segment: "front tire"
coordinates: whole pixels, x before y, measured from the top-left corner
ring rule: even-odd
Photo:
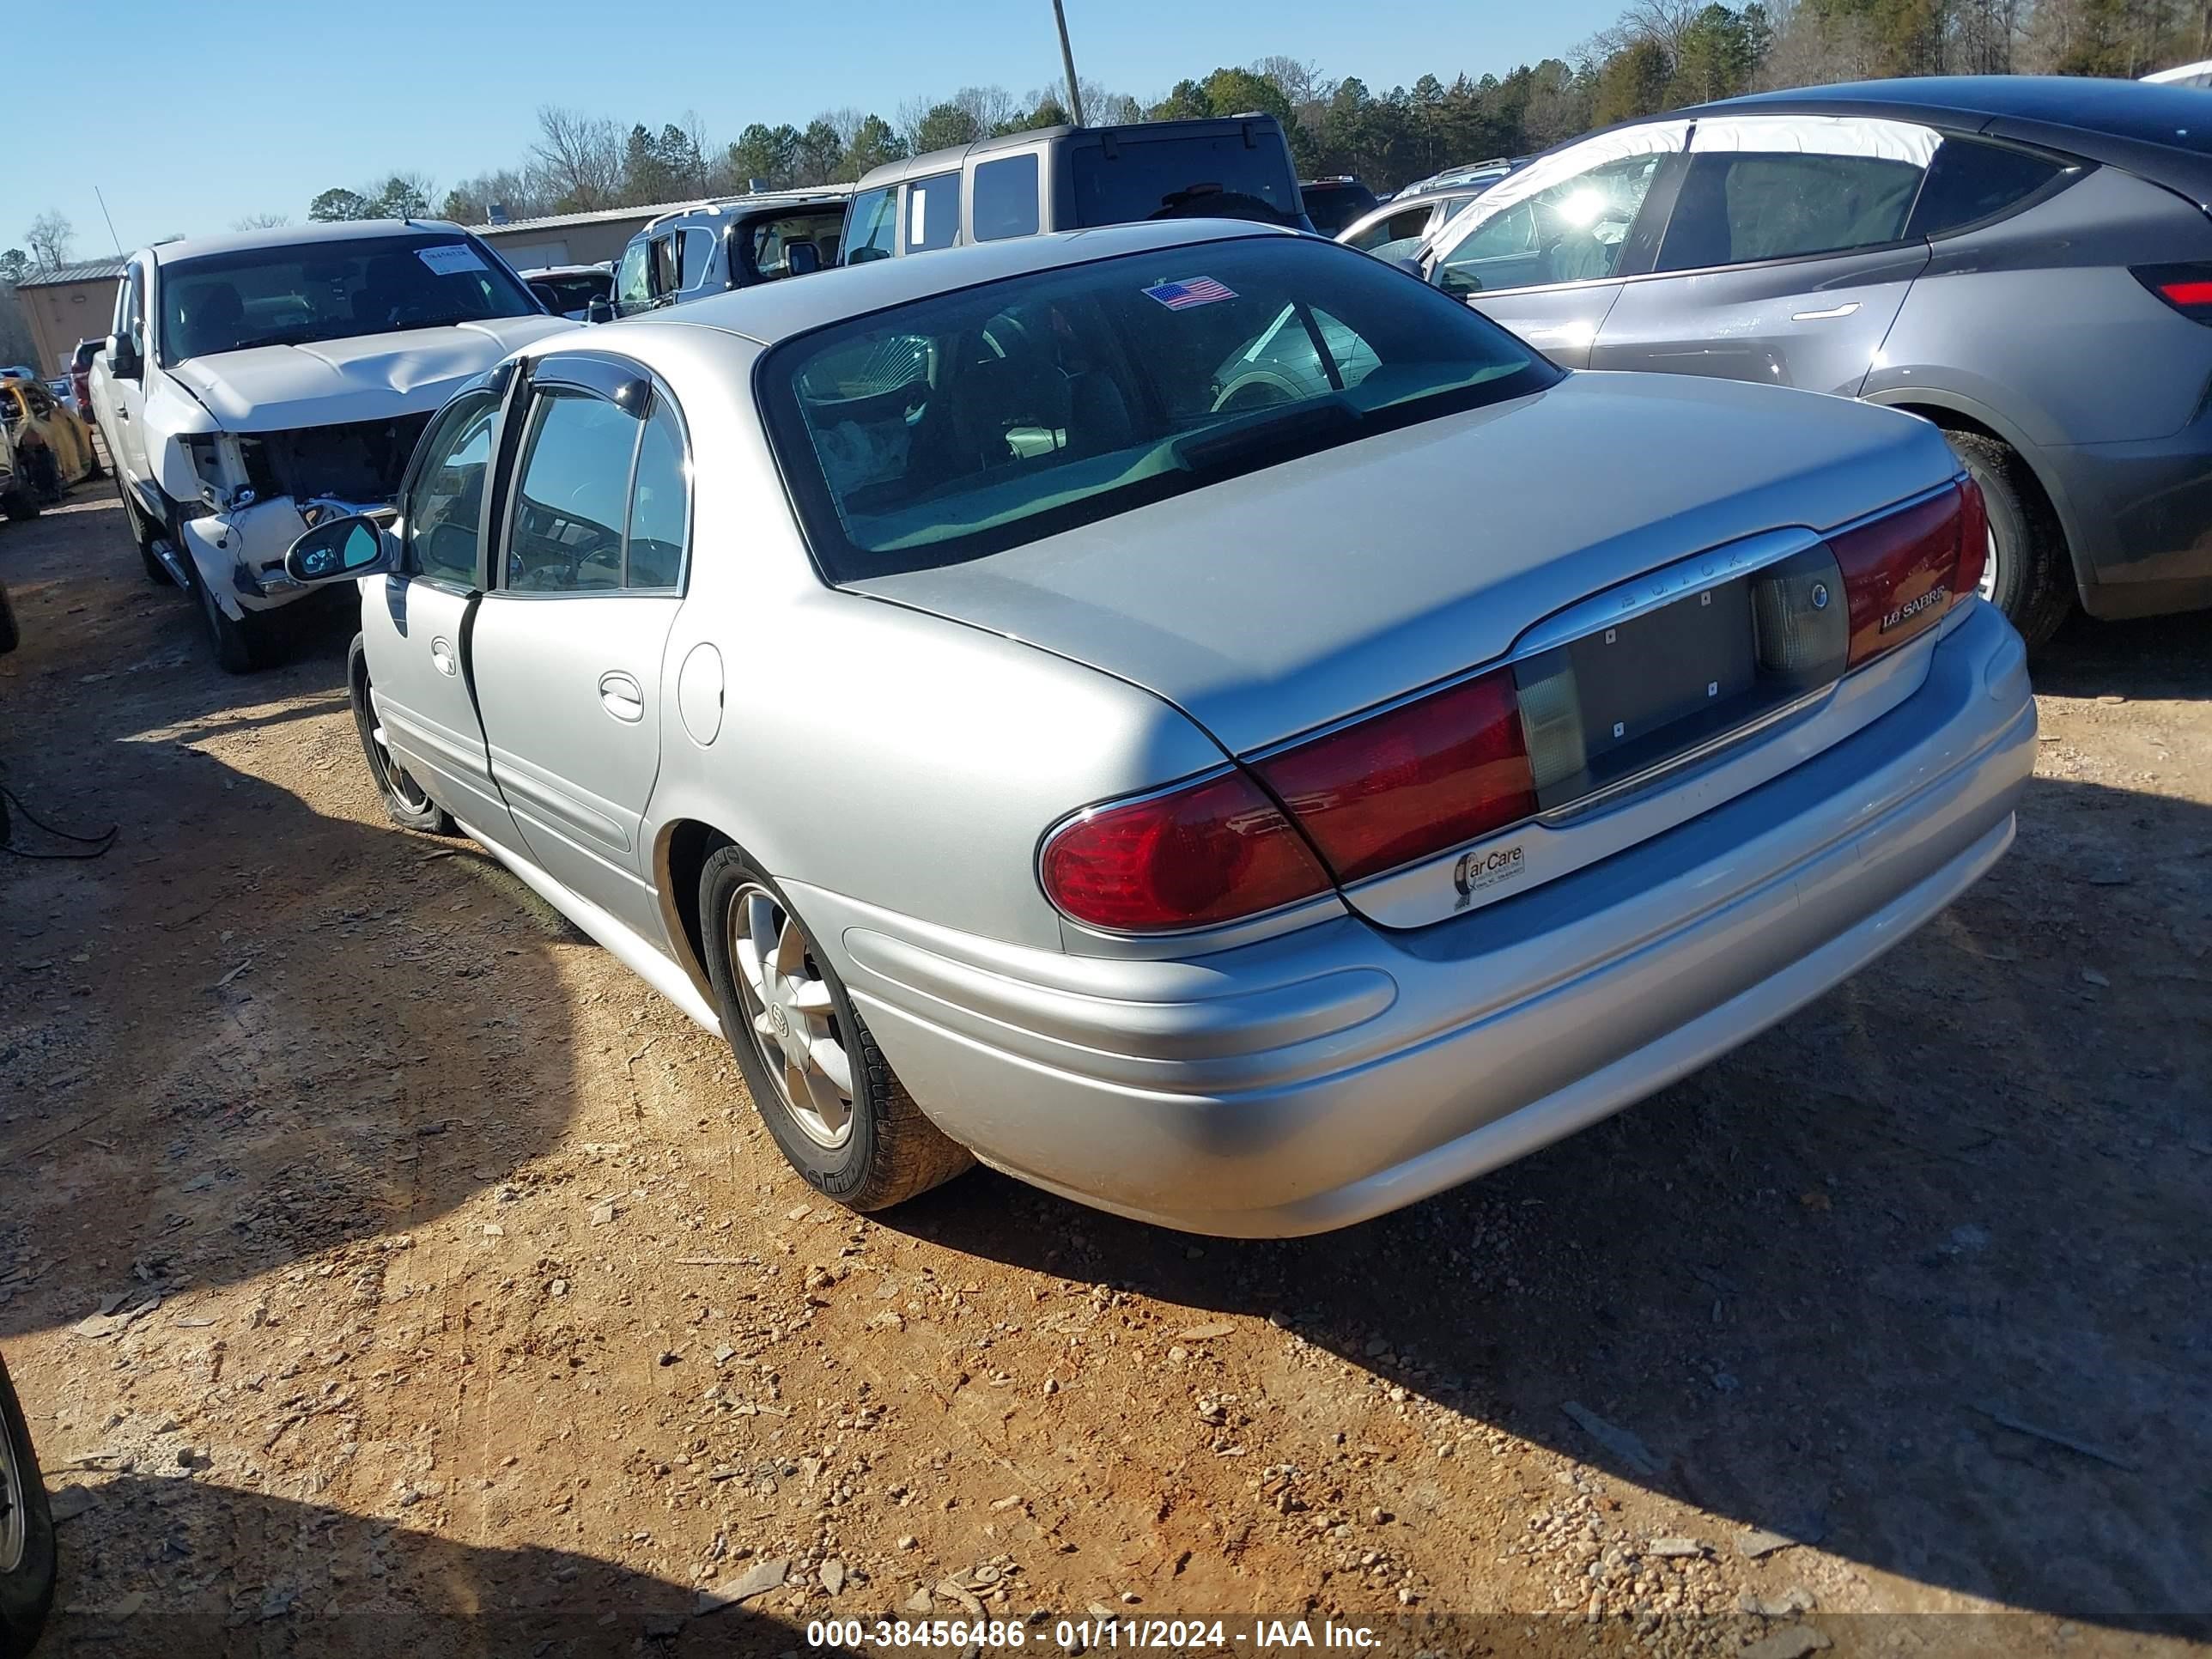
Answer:
[[[888,1208],[949,1181],[972,1165],[972,1155],[932,1124],[896,1077],[829,962],[772,880],[734,847],[724,847],[708,859],[700,878],[700,911],[707,963],[724,1027],[759,1113],[787,1160],[814,1188],[849,1208],[865,1212]]]
[[[217,665],[227,673],[241,675],[255,672],[264,666],[270,655],[265,622],[251,615],[234,619],[223,611],[203,575],[192,584]]]
[[[1979,593],[2008,616],[2031,649],[2045,643],[2071,613],[2075,601],[2071,562],[2064,532],[2039,482],[2018,453],[1999,440],[1976,433],[1953,430],[1945,434],[1983,493],[1988,509],[1990,541]]]
[[[372,702],[364,635],[356,633],[349,653],[348,679],[352,712],[371,775],[390,817],[401,826],[424,833],[451,836],[459,832],[456,821],[434,801],[394,759],[385,742],[381,723]]]
[[[127,531],[136,546],[149,580],[158,586],[174,586],[174,580],[153,550],[153,535],[147,528],[130,491],[118,471],[115,479],[118,496],[124,509]]]
[[[33,1450],[23,1414],[3,1361],[0,1363],[0,1659],[20,1659],[29,1653],[43,1626],[53,1597],[57,1564],[54,1528],[43,1478]]]
[[[27,486],[16,488],[0,496],[0,509],[9,520],[27,520],[37,518],[40,512],[40,505],[31,489]]]

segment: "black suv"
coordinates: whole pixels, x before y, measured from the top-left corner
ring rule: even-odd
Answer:
[[[1212,217],[1249,219],[1310,230],[1283,129],[1271,114],[1105,127],[1059,126],[988,138],[887,164],[868,173],[855,189],[846,222],[843,259],[851,264],[1033,234],[1155,219]]]
[[[837,264],[848,192],[835,185],[814,191],[754,195],[687,207],[650,222],[627,244],[614,280],[614,309],[623,317],[735,289],[817,270]]]

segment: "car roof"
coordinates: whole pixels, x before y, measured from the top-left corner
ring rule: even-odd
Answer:
[[[768,345],[829,323],[994,281],[1113,257],[1257,236],[1297,237],[1301,233],[1285,228],[1247,221],[1193,219],[1124,224],[1014,238],[839,268],[798,280],[777,281],[715,295],[684,305],[640,314],[637,321],[674,326],[712,327]],[[611,340],[607,331],[630,326],[620,320],[593,331],[595,339]]]
[[[759,193],[695,204],[659,215],[644,223],[630,240],[660,234],[672,226],[681,226],[690,221],[740,223],[757,219],[821,210],[843,211],[850,195],[844,191],[799,191]]]
[[[1723,112],[1919,114],[1972,118],[1977,127],[1995,120],[2027,123],[2052,129],[2086,131],[2173,149],[2212,154],[2212,125],[2201,90],[2182,86],[2077,76],[1984,76],[1928,77],[1867,82],[1757,94],[1669,112],[1670,120]]]
[[[1201,131],[1225,131],[1256,121],[1281,127],[1275,116],[1261,111],[1227,117],[1202,117],[1110,125],[1082,126],[1062,125],[988,137],[884,163],[864,174],[856,186],[856,193],[961,167],[967,158],[1042,143],[1048,145],[1099,136],[1110,143],[1149,143]]]
[[[447,221],[385,219],[328,222],[179,240],[155,244],[149,250],[157,264],[167,264],[204,255],[255,250],[272,250],[416,233],[467,234],[462,227]]]

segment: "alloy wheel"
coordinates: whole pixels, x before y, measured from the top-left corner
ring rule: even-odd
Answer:
[[[854,1106],[852,1069],[831,993],[802,927],[775,896],[757,884],[741,887],[729,910],[729,953],[743,994],[751,1040],[775,1082],[785,1106],[805,1135],[827,1150],[842,1147],[851,1136]]]
[[[397,803],[405,811],[414,815],[430,811],[431,804],[427,795],[396,761],[389,750],[385,727],[379,722],[371,727],[369,735],[386,786]]]
[[[1996,591],[2000,552],[1999,543],[1993,526],[1987,530],[1987,543],[1984,561],[1978,583],[1977,593],[1983,600],[1994,602]]]

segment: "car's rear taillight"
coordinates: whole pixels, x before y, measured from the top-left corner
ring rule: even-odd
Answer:
[[[1974,591],[1986,553],[1986,508],[1978,488],[1967,478],[1899,510],[1826,539],[1844,576],[1850,619],[1849,665],[1854,668],[1935,626],[1960,597]]]
[[[1040,856],[1040,877],[1044,891],[1058,908],[1077,922],[1118,933],[1167,932],[1213,925],[1250,916],[1329,890],[1330,881],[1298,833],[1248,775],[1233,771],[1141,799],[1091,808],[1066,821],[1048,837]]]
[[[2200,324],[2212,325],[2212,264],[2192,263],[2132,267],[2131,273],[2146,289],[2185,316]]]
[[[1295,817],[1339,880],[1348,883],[1462,843],[1535,812],[1535,787],[1511,673],[1502,669],[1410,702],[1264,758],[1254,769]]]

